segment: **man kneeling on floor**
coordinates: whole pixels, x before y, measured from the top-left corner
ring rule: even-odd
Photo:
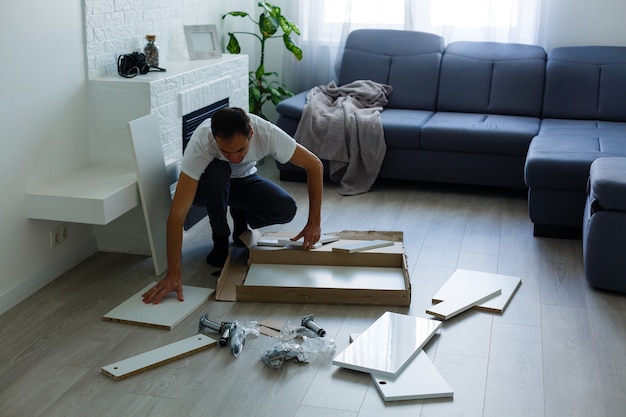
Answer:
[[[297,208],[294,199],[278,185],[256,174],[256,162],[268,154],[281,163],[290,162],[306,170],[309,201],[308,221],[300,233],[291,240],[303,239],[303,248],[310,249],[320,238],[323,167],[319,159],[278,127],[267,121],[238,108],[223,108],[197,127],[186,148],[181,167],[181,172],[167,222],[167,253],[168,269],[166,277],[143,295],[143,302],[157,304],[166,294],[176,291],[179,300],[183,301],[181,255],[184,221],[192,204],[205,205],[212,230],[213,248],[206,260],[211,266],[222,267],[229,253],[229,239],[231,232],[227,220],[227,210],[229,205],[234,224],[233,239],[235,244],[242,245],[239,236],[250,227],[254,229],[274,224],[288,223],[294,218]]]

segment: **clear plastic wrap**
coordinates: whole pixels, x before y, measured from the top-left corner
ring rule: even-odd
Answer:
[[[313,331],[305,327],[292,325],[288,322],[277,336],[268,338],[266,346],[263,350],[262,360],[267,365],[274,368],[279,368],[287,361],[293,359],[299,363],[303,363],[308,362],[308,353],[324,353],[334,351],[336,347],[334,340],[328,337],[321,337]]]
[[[231,351],[235,357],[238,357],[243,349],[245,342],[246,335],[251,334],[257,336],[259,335],[259,323],[256,321],[249,322],[245,322],[233,321],[231,330],[230,339],[230,345]]]

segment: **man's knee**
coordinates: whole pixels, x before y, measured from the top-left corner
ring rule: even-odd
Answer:
[[[283,212],[284,216],[282,223],[287,223],[291,221],[295,217],[297,210],[297,206],[295,200],[289,196],[289,198],[285,202],[283,208],[284,208]]]

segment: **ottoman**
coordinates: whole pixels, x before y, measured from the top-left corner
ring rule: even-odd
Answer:
[[[626,158],[618,157],[606,157],[596,159],[591,165],[587,191],[587,198],[584,211],[583,222],[583,247],[584,267],[586,278],[591,285],[598,288],[626,293]]]

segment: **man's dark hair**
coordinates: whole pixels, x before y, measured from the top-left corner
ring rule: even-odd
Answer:
[[[212,115],[211,126],[211,130],[214,137],[226,140],[230,140],[237,134],[249,136],[251,129],[249,116],[247,114],[243,109],[235,107],[230,108],[224,108],[219,110]]]

